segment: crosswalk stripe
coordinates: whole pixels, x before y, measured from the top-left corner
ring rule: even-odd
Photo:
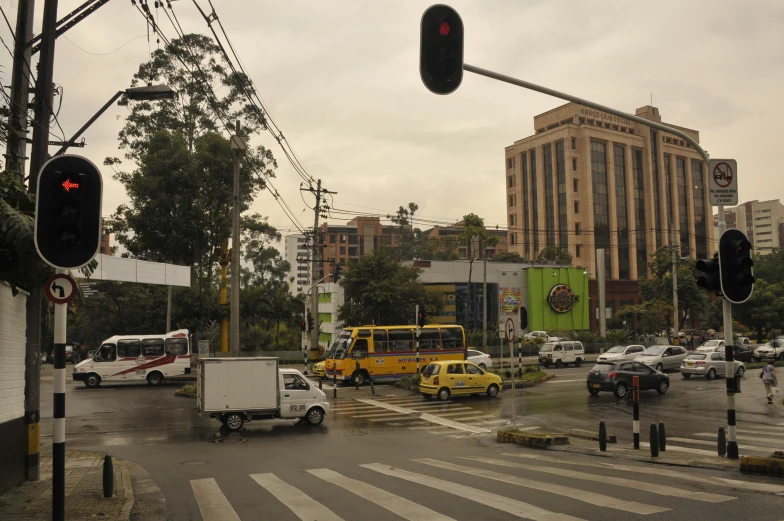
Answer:
[[[505,461],[492,458],[476,457],[460,457],[465,459],[481,461],[485,463],[513,468],[517,468],[577,479],[621,486],[639,490],[640,484],[638,480],[590,474],[570,469],[564,469],[552,467],[546,467]],[[734,497],[724,496],[701,492],[695,492],[658,484],[645,483],[645,491],[665,496],[686,498],[705,502],[716,503],[735,499]]]
[[[683,443],[691,443],[701,445],[711,445],[717,447],[718,445],[716,441],[688,439],[688,438],[672,437],[674,438],[668,438],[668,441],[671,441]],[[772,448],[768,447],[764,447],[748,445],[744,444],[739,444],[739,449],[744,450],[763,452],[771,452]],[[718,454],[716,451],[714,454]]]
[[[736,432],[741,433],[747,434],[762,435],[767,435],[775,437],[778,436],[784,436],[784,431],[780,430],[776,431],[756,430],[748,429],[736,429]]]
[[[390,476],[395,477],[446,492],[480,504],[514,515],[520,518],[529,519],[533,521],[584,521],[579,518],[546,510],[524,502],[464,485],[408,471],[378,463],[364,464],[359,466]]]
[[[367,418],[373,422],[395,422],[404,420],[408,419],[413,420],[417,420],[417,416],[405,415],[393,415],[395,416],[384,418],[386,417],[376,418]],[[387,425],[395,425],[391,423]],[[411,424],[410,422],[406,424]]]
[[[408,427],[409,430],[426,430],[435,431],[440,430],[443,432],[447,432],[454,429],[453,427],[445,426],[441,426],[430,424],[426,425]]]
[[[644,515],[663,512],[671,509],[662,507],[629,501],[625,501],[609,496],[590,491],[586,491],[566,486],[518,477],[474,467],[469,467],[428,458],[413,459],[413,461],[443,469],[450,470],[525,487],[531,489],[568,497],[590,504]]]
[[[452,427],[474,433],[488,433],[492,431],[482,427],[477,427],[453,421],[446,418],[442,418],[430,414],[422,413],[420,419],[438,424]],[[411,411],[405,408],[369,399],[360,399],[358,400],[368,404],[376,404],[381,407],[391,410],[404,413]]]
[[[475,416],[467,417],[464,422],[465,423],[473,425],[507,422],[509,420],[502,419],[498,419],[498,415],[484,415],[482,416]],[[462,421],[462,419],[458,418],[453,418],[453,419]],[[488,420],[494,420],[492,421],[486,421]]]
[[[454,519],[444,515],[382,489],[358,480],[351,479],[329,469],[312,469],[307,472],[323,480],[343,488],[367,500],[376,504],[409,521],[455,521]],[[320,521],[322,518],[311,518]]]
[[[776,442],[778,440],[773,440],[769,438],[764,438],[749,436],[739,436],[737,439],[738,442],[748,441],[768,443],[771,442]],[[717,435],[713,433],[697,433],[693,436],[710,437],[714,437]],[[784,440],[778,442],[780,444],[775,446],[777,448],[784,446]]]
[[[377,409],[377,406],[367,405],[342,405],[340,406],[334,406],[330,408],[330,412],[335,411],[357,411]]]
[[[486,413],[483,411],[474,410],[470,408],[467,408],[461,411],[441,413],[439,412],[434,412],[433,414],[440,417],[445,417],[464,416],[470,413],[474,415],[474,416],[479,415],[483,415]],[[459,417],[454,419],[460,419]]]
[[[280,479],[273,474],[269,473],[262,473],[260,474],[253,474],[249,476],[274,496],[303,521],[311,521],[315,519],[322,521],[343,521],[343,519],[328,508],[310,497],[297,488],[290,485]]]
[[[353,415],[352,418],[381,418],[395,416],[399,417],[407,415],[411,416],[416,414],[416,412],[412,411],[408,413],[392,412],[386,411],[381,411],[372,413],[365,414]]]
[[[240,521],[240,519],[223,493],[213,478],[190,480],[194,495],[198,505],[203,521]]]
[[[665,476],[689,481],[759,491],[777,493],[784,493],[784,486],[736,480],[724,478],[717,478],[710,476],[702,476],[669,469],[659,466],[652,468],[641,466],[628,466],[614,463],[594,462],[582,460],[578,461],[569,461],[537,454],[505,453],[501,456],[509,456],[551,463],[585,467],[599,468],[633,473],[648,474],[656,476]]]

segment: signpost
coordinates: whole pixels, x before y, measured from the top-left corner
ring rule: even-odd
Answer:
[[[737,169],[737,164],[736,160],[730,159],[711,159],[709,163],[709,185],[710,203],[715,206],[734,206],[738,204]]]
[[[511,381],[512,399],[512,426],[514,430],[516,427],[516,418],[515,395],[515,370],[514,361],[513,344],[515,333],[515,325],[512,318],[508,318],[505,323],[505,337],[509,344],[510,352]]]

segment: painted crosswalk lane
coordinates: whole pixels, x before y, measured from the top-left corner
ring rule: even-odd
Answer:
[[[706,519],[721,510],[721,504],[737,500],[733,490],[778,494],[784,493],[784,485],[725,478],[697,471],[667,469],[660,466],[615,463],[583,458],[577,460],[526,452],[512,452],[490,457],[467,456],[448,461],[436,458],[416,458],[393,463],[371,462],[333,468],[304,468],[279,475],[265,472],[230,478],[225,485],[213,478],[190,479],[191,490],[203,521],[235,521],[257,518],[262,507],[271,520],[364,521],[370,519],[404,519],[410,521],[462,521],[498,517],[493,511],[509,514],[515,518],[539,521],[577,521],[606,519],[608,509],[654,519],[674,519],[685,501],[702,503]],[[256,491],[239,498],[232,488],[233,479],[247,480]],[[596,483],[613,485],[597,491]],[[521,493],[514,490],[526,490],[534,493]]]

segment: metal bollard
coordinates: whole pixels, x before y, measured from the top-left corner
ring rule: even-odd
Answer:
[[[604,421],[600,421],[599,430],[599,447],[602,452],[606,451],[607,443],[607,437],[606,426]]]
[[[319,381],[318,382],[319,386],[319,390],[322,390],[322,379],[323,378],[319,377]]]
[[[659,422],[658,428],[658,432],[659,448],[660,452],[666,452],[666,440],[665,427],[663,422]]]
[[[374,383],[372,379],[373,378],[370,378],[370,382],[371,390],[372,395],[375,396],[375,390]]]
[[[650,438],[649,443],[650,447],[651,457],[658,457],[659,453],[659,445],[657,428],[655,424],[650,424]]]
[[[724,427],[720,427],[718,431],[718,455],[723,458],[726,454],[726,436]]]
[[[333,399],[337,399],[337,386],[336,371],[333,367]]]
[[[103,469],[103,493],[105,498],[113,497],[114,491],[114,483],[113,466],[112,459],[110,455],[105,455]]]

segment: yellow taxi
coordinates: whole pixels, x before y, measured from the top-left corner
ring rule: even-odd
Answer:
[[[324,379],[326,376],[326,372],[325,361],[321,361],[316,363],[315,363],[313,367],[313,375],[320,378]]]
[[[459,361],[439,361],[428,364],[423,371],[420,378],[419,389],[424,398],[430,398],[435,395],[441,400],[447,400],[452,395],[468,395],[484,393],[491,397],[496,397],[502,388],[502,380],[500,376],[487,372],[471,362]]]

